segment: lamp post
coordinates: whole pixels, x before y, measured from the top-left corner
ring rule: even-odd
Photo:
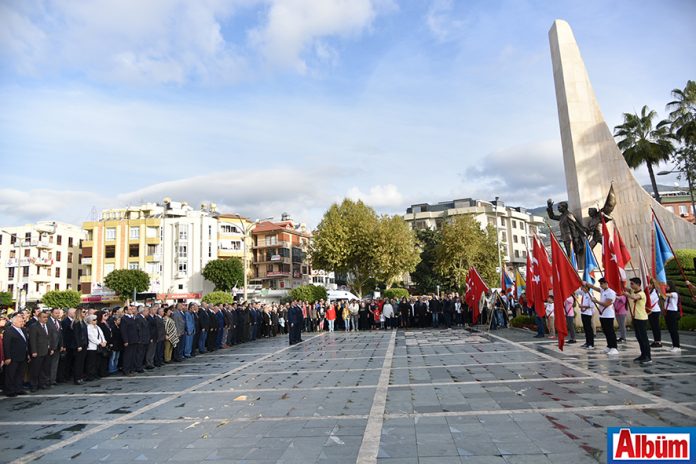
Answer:
[[[4,230],[0,229],[0,232],[4,233],[10,236],[10,237],[15,236],[15,247],[18,248],[17,258],[17,263],[15,275],[15,287],[16,291],[15,306],[15,312],[18,312],[20,303],[21,295],[20,287],[19,282],[19,275],[22,268],[21,264],[23,245],[23,241],[19,239],[18,234],[13,234]]]
[[[677,169],[674,169],[670,171],[661,171],[656,174],[659,176],[667,175],[673,173],[683,173],[686,175],[689,191],[691,202],[692,211],[692,215],[696,218],[696,201],[694,197],[694,188],[690,174],[688,169],[681,170]]]

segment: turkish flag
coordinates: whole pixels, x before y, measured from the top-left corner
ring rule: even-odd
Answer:
[[[533,255],[532,263],[534,270],[533,281],[534,293],[533,298],[535,311],[538,316],[543,318],[545,315],[545,303],[551,288],[551,267],[546,250],[540,240],[534,236]]]
[[[555,326],[558,338],[558,345],[560,350],[563,351],[564,340],[568,333],[565,314],[564,301],[583,285],[576,271],[561,248],[553,232],[551,235],[551,244],[553,275],[554,315]]]
[[[488,291],[489,289],[479,274],[475,267],[470,268],[467,280],[467,292],[465,296],[467,303],[472,310],[473,325],[477,323],[479,315],[479,305],[481,294]]]
[[[535,285],[534,276],[535,271],[533,261],[530,253],[527,254],[526,273],[526,286],[525,291],[527,299],[527,304],[529,308],[534,307],[534,301]]]
[[[608,229],[607,225],[603,218],[602,219],[603,244],[602,257],[604,271],[604,275],[607,281],[608,286],[619,295],[623,295],[623,288],[621,276],[621,269],[619,261],[623,259],[623,255],[619,252],[616,251],[616,245],[613,241]]]

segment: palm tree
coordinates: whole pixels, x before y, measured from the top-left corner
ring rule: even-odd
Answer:
[[[642,108],[640,115],[636,114],[624,113],[624,124],[614,127],[614,136],[619,139],[618,144],[629,167],[635,169],[643,164],[647,165],[655,198],[659,202],[661,201],[656,182],[653,166],[669,159],[674,149],[669,128],[669,121],[663,120],[653,127],[653,120],[657,117],[657,113],[646,106]]]
[[[677,138],[685,145],[696,146],[696,82],[689,80],[684,89],[674,89],[671,94],[675,100],[667,104],[667,108],[670,112],[670,120],[672,124],[672,131]]]

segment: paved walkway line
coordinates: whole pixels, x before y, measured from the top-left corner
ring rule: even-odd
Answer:
[[[589,369],[581,367],[557,358],[545,353],[540,352],[518,342],[512,341],[500,336],[489,333],[489,336],[501,341],[505,342],[529,352],[545,358],[554,361],[563,366],[594,378],[601,381],[612,385],[630,393],[651,401],[657,406],[674,410],[689,417],[696,417],[696,411],[692,408],[683,406],[664,399],[656,395],[644,391],[640,389],[623,383],[610,377],[595,372]]]
[[[374,397],[367,424],[364,433],[363,438],[356,462],[358,464],[369,464],[376,463],[379,450],[385,411],[390,379],[392,360],[395,347],[396,337],[397,331],[393,331],[391,337]]]
[[[281,349],[238,367],[232,369],[172,395],[161,399],[154,403],[145,406],[118,418],[108,423],[103,424],[75,435],[45,448],[37,450],[11,462],[10,464],[24,464],[35,460],[52,452],[63,448],[78,441],[107,429],[115,425],[120,424],[137,416],[143,413],[163,405],[176,399],[187,393],[193,392],[198,388],[208,385],[229,375],[265,359],[283,352],[298,346],[297,344],[292,346],[287,346]],[[307,339],[299,343],[305,343],[322,336],[321,334]]]

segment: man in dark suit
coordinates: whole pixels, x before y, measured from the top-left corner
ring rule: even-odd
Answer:
[[[49,348],[54,352],[49,356],[50,360],[50,385],[56,385],[57,383],[61,354],[64,350],[63,343],[63,337],[62,328],[60,322],[63,314],[63,310],[59,308],[54,308],[51,312],[51,314],[47,321],[50,341]]]
[[[156,316],[155,317],[157,335],[157,339],[155,353],[155,357],[154,362],[156,367],[161,367],[164,363],[164,344],[166,337],[166,332],[165,323],[163,318],[164,312],[164,308],[158,307]]]
[[[206,346],[208,333],[209,323],[209,316],[207,311],[204,306],[198,309],[197,329],[198,337],[198,341],[197,348],[200,355],[207,352]]]
[[[25,322],[24,315],[19,311],[14,313],[10,316],[12,325],[6,329],[3,335],[4,371],[4,393],[9,397],[26,394],[22,388],[24,373],[27,365],[28,349],[28,342],[27,335],[23,329]]]
[[[302,341],[301,338],[301,330],[304,324],[304,320],[303,318],[302,311],[297,301],[293,301],[290,310],[288,311],[289,329],[289,344],[293,345]]]
[[[149,370],[154,369],[155,365],[155,356],[157,340],[157,324],[155,319],[158,305],[154,305],[148,309],[145,309],[144,314],[148,323],[149,337],[150,342],[146,345],[145,368]]]
[[[145,317],[147,309],[143,306],[139,306],[137,315],[135,318],[137,329],[138,338],[135,365],[136,372],[140,373],[144,373],[144,365],[147,348],[151,340],[150,335],[149,323]]]
[[[48,326],[48,312],[41,312],[38,316],[38,321],[29,327],[28,332],[30,356],[29,370],[31,389],[32,393],[39,389],[45,389],[50,387],[50,355],[54,354],[50,347],[50,336]]]
[[[62,381],[69,381],[73,376],[72,369],[76,352],[77,345],[72,325],[75,316],[76,308],[69,308],[66,317],[61,321],[61,325],[63,337],[63,345],[65,349],[65,355],[61,363],[64,367],[61,371],[61,377]]]
[[[121,320],[121,326],[120,326],[123,343],[123,371],[124,375],[129,376],[134,375],[136,364],[136,357],[138,350],[139,337],[138,336],[138,328],[133,315],[136,307],[130,306],[125,309],[125,313]]]

